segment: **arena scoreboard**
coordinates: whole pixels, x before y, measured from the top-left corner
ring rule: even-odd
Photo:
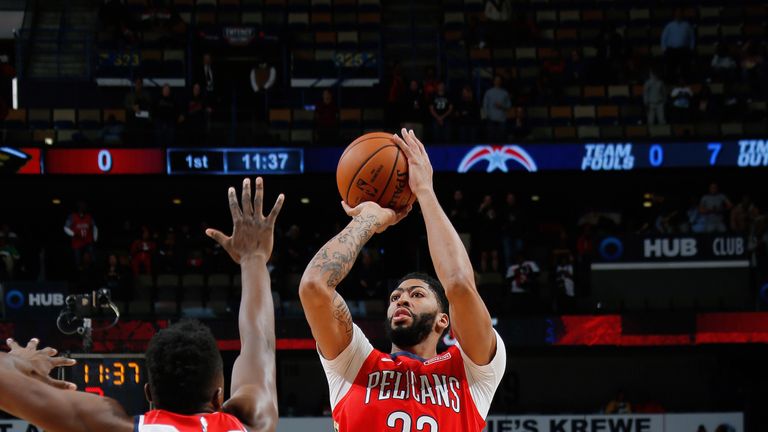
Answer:
[[[301,174],[303,170],[303,150],[298,148],[236,148],[214,149],[182,149],[172,148],[167,150],[167,171],[168,175],[183,174],[228,174],[237,175],[260,174]]]
[[[614,171],[657,170],[688,168],[729,168],[742,169],[768,167],[768,139],[743,139],[727,141],[670,142],[612,142],[445,145],[425,143],[435,171],[460,173],[477,172]],[[319,173],[334,173],[344,147],[320,147],[166,148],[29,148],[0,147],[0,174],[103,175],[253,175]]]
[[[133,415],[142,414],[147,411],[149,406],[144,393],[144,385],[148,382],[144,354],[73,354],[69,356],[78,361],[74,367],[61,368],[63,375],[62,379],[76,384],[78,390],[117,400],[125,409],[128,414]]]

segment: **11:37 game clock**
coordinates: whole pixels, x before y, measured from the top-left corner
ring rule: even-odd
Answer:
[[[69,357],[77,360],[77,364],[70,368],[62,368],[64,380],[72,382],[77,385],[78,390],[116,399],[125,409],[129,415],[137,415],[142,414],[148,410],[149,406],[144,393],[144,386],[147,382],[147,373],[143,354],[73,354]]]

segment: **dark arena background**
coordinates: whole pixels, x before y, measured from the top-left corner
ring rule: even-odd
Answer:
[[[331,431],[328,386],[297,296],[300,276],[314,253],[346,223],[335,181],[336,165],[345,146],[364,132],[412,129],[423,139],[432,162],[436,193],[470,253],[479,290],[507,347],[508,365],[488,417],[488,432],[758,432],[768,430],[768,128],[767,2],[754,0],[194,0],[0,0],[0,336],[25,341],[33,336],[82,360],[67,376],[80,390],[115,397],[134,415],[148,410],[142,389],[147,377],[142,353],[153,333],[184,317],[198,318],[213,329],[228,372],[240,347],[236,324],[240,290],[239,268],[204,232],[205,228],[231,229],[225,190],[247,177],[263,176],[269,203],[282,191],[287,201],[278,221],[270,269],[276,317],[280,431]],[[399,277],[412,270],[433,272],[422,219],[417,205],[408,218],[370,241],[340,289],[356,321],[378,348],[389,350],[384,327],[387,295]],[[69,295],[88,294],[100,303],[106,287],[120,313],[95,316],[90,330],[57,321]],[[64,228],[78,211],[91,216],[99,233],[94,241],[74,242]],[[38,430],[5,414],[0,421],[2,431]]]

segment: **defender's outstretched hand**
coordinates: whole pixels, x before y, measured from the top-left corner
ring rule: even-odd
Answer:
[[[271,211],[267,216],[263,216],[263,181],[259,176],[255,182],[255,193],[252,200],[251,195],[251,184],[250,179],[244,179],[242,193],[242,207],[238,202],[235,187],[230,187],[228,191],[229,204],[233,222],[233,231],[230,237],[218,230],[209,228],[205,233],[220,244],[229,254],[234,261],[238,263],[242,260],[252,256],[261,256],[267,261],[272,253],[275,222],[284,202],[284,194],[279,195]]]
[[[342,206],[347,215],[353,217],[361,216],[364,218],[371,219],[372,223],[376,226],[375,233],[381,233],[391,226],[396,224],[406,217],[413,207],[410,205],[406,208],[398,212],[388,208],[384,208],[372,201],[366,201],[359,204],[353,208],[349,206],[346,202],[342,201]]]
[[[18,371],[24,374],[56,388],[74,390],[76,389],[76,385],[72,383],[55,379],[49,376],[50,372],[56,367],[71,366],[76,364],[76,360],[63,357],[57,357],[58,352],[55,348],[48,347],[38,350],[39,339],[33,337],[25,347],[21,347],[13,338],[7,338],[6,343],[10,349],[9,355],[13,360],[13,364]]]
[[[393,135],[393,140],[406,155],[408,162],[409,185],[411,190],[418,199],[422,194],[433,192],[433,181],[432,183],[433,170],[428,155],[422,142],[416,136],[412,130],[406,130],[404,127],[401,131],[402,138],[396,134]]]

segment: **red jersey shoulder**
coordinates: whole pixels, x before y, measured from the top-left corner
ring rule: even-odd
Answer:
[[[137,418],[137,432],[150,432],[155,431],[172,432],[246,432],[245,428],[239,420],[230,414],[218,412],[209,414],[188,415],[181,415],[162,410],[153,410]],[[152,426],[159,426],[159,428]]]

